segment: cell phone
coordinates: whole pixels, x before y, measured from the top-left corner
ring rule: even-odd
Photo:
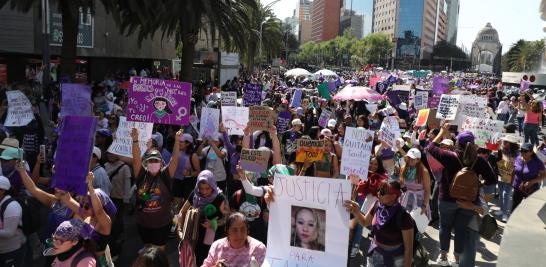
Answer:
[[[40,154],[45,157],[46,156],[46,152],[45,145],[40,145]]]

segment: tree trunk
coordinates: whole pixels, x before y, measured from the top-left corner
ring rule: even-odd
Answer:
[[[77,50],[78,20],[78,7],[74,1],[64,0],[59,0],[62,16],[62,26],[63,34],[61,52],[60,79],[68,79],[69,81],[73,81],[75,76],[75,63]]]
[[[247,63],[247,67],[250,73],[253,73],[254,71],[255,59],[255,47],[254,42],[250,41],[248,44]]]
[[[182,41],[183,45],[182,50],[181,67],[180,80],[181,81],[192,83],[192,74],[193,60],[195,53],[195,47],[196,43],[189,38],[185,36]]]

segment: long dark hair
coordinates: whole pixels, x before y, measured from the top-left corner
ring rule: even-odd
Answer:
[[[145,249],[137,258],[131,267],[165,267],[169,266],[168,258],[166,254],[163,250],[158,247],[153,247],[153,246]]]
[[[167,114],[172,114],[172,112],[169,106],[170,104],[170,102],[165,98],[161,97],[157,97],[153,99],[154,109],[155,107],[155,102],[160,101],[164,101],[166,104],[166,106],[164,110]]]
[[[370,159],[370,161],[372,160],[376,160],[378,167],[376,173],[383,175],[387,174],[386,173],[386,172],[383,165],[382,161],[376,156],[372,156]]]

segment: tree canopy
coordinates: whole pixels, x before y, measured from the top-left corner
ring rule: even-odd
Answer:
[[[502,70],[508,72],[520,72],[538,70],[540,67],[540,63],[542,60],[542,56],[545,50],[545,45],[544,40],[531,41],[519,40],[510,47],[510,48],[502,57],[501,63],[502,65]]]

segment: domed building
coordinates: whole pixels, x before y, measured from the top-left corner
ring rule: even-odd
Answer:
[[[497,30],[492,27],[490,23],[487,23],[485,27],[479,31],[475,40],[472,45],[471,58],[473,69],[482,72],[487,72],[496,74],[501,76],[501,67],[502,45],[499,40],[498,34]]]

